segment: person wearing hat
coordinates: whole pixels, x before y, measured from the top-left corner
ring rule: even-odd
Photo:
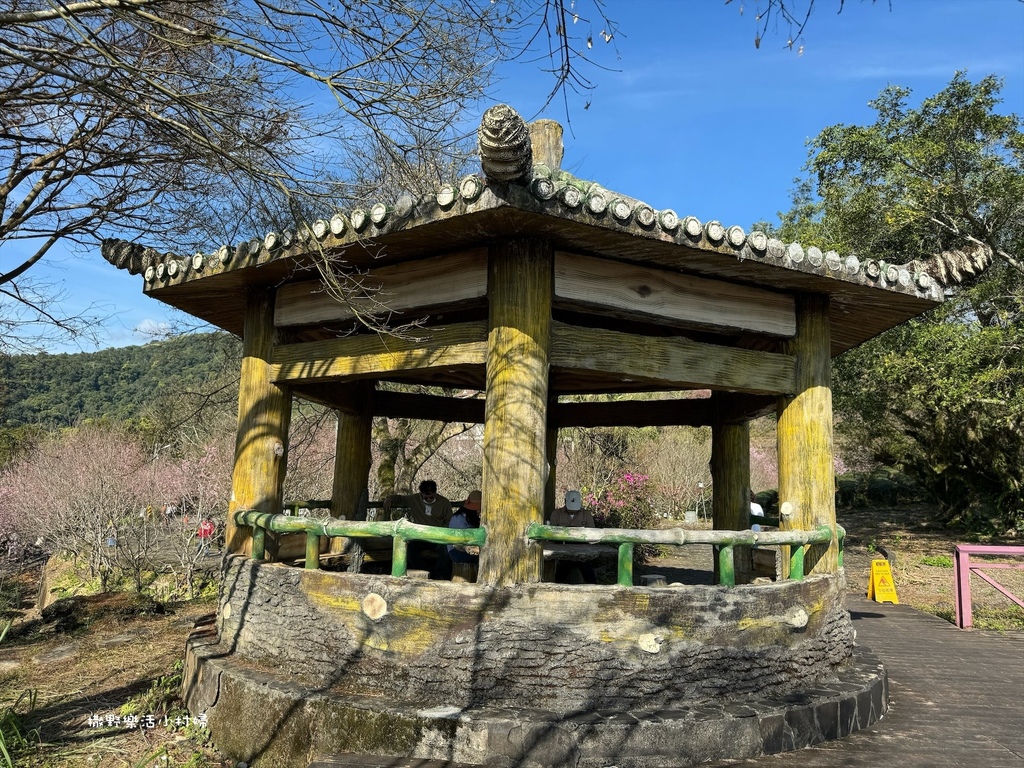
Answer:
[[[565,495],[565,503],[563,507],[555,509],[551,516],[550,525],[564,527],[585,527],[596,528],[596,523],[592,513],[582,507],[582,496],[578,490],[568,490]],[[556,565],[555,582],[560,583],[569,583],[572,570],[578,569],[585,584],[597,584],[596,574],[593,567],[589,563],[565,560],[559,560]]]
[[[551,517],[550,525],[565,527],[597,527],[591,512],[582,508],[582,497],[579,491],[570,490],[565,493],[565,503],[563,507],[555,509]]]
[[[454,545],[450,544],[441,548],[436,566],[432,574],[432,579],[452,579],[452,563],[479,563],[479,547],[471,545]],[[480,513],[482,494],[480,490],[474,490],[467,497],[459,509],[454,512],[447,526],[454,529],[467,529],[480,527]]]
[[[432,480],[425,480],[420,483],[416,494],[392,494],[384,499],[383,508],[386,515],[392,520],[404,517],[414,523],[429,526],[447,527],[453,514],[451,502],[437,492],[437,483]],[[445,548],[420,540],[411,540],[407,546],[407,562],[410,568],[421,568],[435,572],[434,562],[441,562],[441,556],[445,554]],[[395,505],[405,508],[404,511],[392,510]]]

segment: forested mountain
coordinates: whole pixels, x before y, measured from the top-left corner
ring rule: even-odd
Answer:
[[[149,407],[158,406],[161,401],[172,405],[177,395],[201,390],[217,380],[228,380],[237,375],[240,342],[224,332],[181,336],[144,345],[105,349],[94,353],[0,356],[0,428],[8,429],[31,425],[49,428],[71,426],[86,419],[135,420]]]

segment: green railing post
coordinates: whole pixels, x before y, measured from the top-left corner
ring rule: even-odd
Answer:
[[[723,545],[719,547],[718,555],[719,575],[719,584],[727,586],[735,586],[735,578],[734,549],[732,545]]]
[[[254,525],[252,539],[252,552],[251,556],[253,560],[259,561],[263,561],[265,557],[266,530],[258,525]]]
[[[635,545],[631,543],[624,543],[619,545],[618,550],[618,578],[617,583],[621,586],[633,586],[633,569],[634,551]]]
[[[789,576],[791,580],[799,581],[804,578],[804,561],[806,545],[795,545],[791,546],[790,566]]]
[[[320,537],[318,533],[310,531],[306,533],[305,562],[305,569],[319,569],[320,565],[320,550],[319,541]]]
[[[393,541],[392,577],[401,577],[406,574],[407,566],[407,543],[405,539],[395,534]]]

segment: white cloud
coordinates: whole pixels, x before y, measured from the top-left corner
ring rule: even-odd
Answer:
[[[171,332],[171,328],[170,324],[164,321],[158,321],[150,318],[146,318],[135,326],[132,333],[137,337],[141,337],[146,341],[151,341],[167,337]]]

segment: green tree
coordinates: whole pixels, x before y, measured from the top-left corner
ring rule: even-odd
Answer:
[[[954,248],[982,247],[1019,270],[1024,270],[1020,249],[1024,219],[1024,140],[1018,115],[997,113],[1001,81],[991,75],[974,84],[960,71],[941,93],[925,99],[917,109],[907,106],[911,90],[890,85],[870,104],[879,115],[873,126],[829,126],[812,143],[810,167],[823,203],[824,221],[834,227],[833,235],[848,249],[869,250],[874,256],[898,261],[907,254],[924,257]]]
[[[872,126],[830,126],[811,142],[808,175],[796,189],[793,208],[782,216],[781,236],[898,263],[917,259],[947,283],[947,301],[941,308],[891,331],[838,359],[835,368],[836,409],[842,418],[839,426],[870,447],[876,458],[911,473],[953,517],[960,516],[976,527],[1024,527],[1024,387],[1024,272],[1021,255],[1024,244],[1024,137],[1019,116],[998,113],[1000,82],[991,76],[974,83],[960,72],[943,91],[911,108],[907,88],[889,87],[872,104],[879,116]],[[981,267],[994,263],[980,278]]]
[[[836,410],[842,417],[838,427],[859,443],[869,446],[875,458],[910,474],[939,502],[950,518],[958,518],[976,530],[1024,529],[1024,329],[1020,322],[1024,301],[1024,280],[1018,272],[998,266],[980,284],[947,301],[943,307],[895,329],[837,359],[835,367]],[[988,312],[997,303],[1000,311],[984,318],[977,308],[983,305]]]

